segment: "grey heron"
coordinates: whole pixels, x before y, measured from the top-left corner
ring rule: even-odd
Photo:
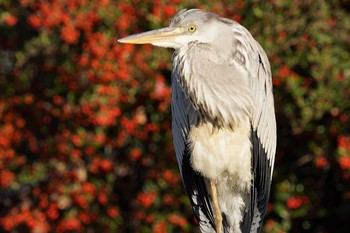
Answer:
[[[218,232],[233,233],[260,232],[267,207],[270,190],[276,146],[276,125],[270,66],[267,56],[263,49],[246,28],[234,21],[203,10],[192,9],[180,11],[171,21],[169,27],[129,36],[117,41],[122,43],[143,44],[149,43],[156,46],[173,48],[172,93],[172,127],[175,150],[181,176],[202,232]]]

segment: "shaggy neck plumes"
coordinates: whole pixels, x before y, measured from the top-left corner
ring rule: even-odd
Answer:
[[[180,85],[195,108],[201,115],[204,120],[211,122],[214,126],[219,127],[227,126],[233,128],[251,114],[251,110],[253,106],[252,95],[249,89],[249,80],[245,79],[246,75],[246,70],[242,68],[240,64],[236,62],[228,62],[229,59],[234,59],[217,52],[215,48],[203,43],[192,42],[183,46],[179,49],[175,51],[173,59],[174,67],[173,77]]]

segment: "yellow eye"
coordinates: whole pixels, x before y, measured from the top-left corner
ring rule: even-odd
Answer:
[[[191,24],[188,28],[188,31],[191,32],[195,32],[196,30],[196,26],[192,25]]]

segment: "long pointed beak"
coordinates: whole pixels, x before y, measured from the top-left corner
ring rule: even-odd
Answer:
[[[166,27],[166,28],[159,29],[146,32],[133,35],[117,40],[121,43],[138,44],[151,44],[161,42],[166,42],[173,41],[176,36],[182,34],[183,30],[179,28]]]

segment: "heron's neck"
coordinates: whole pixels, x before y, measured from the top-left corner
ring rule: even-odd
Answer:
[[[186,45],[175,51],[173,59],[174,66],[173,76],[179,84],[188,98],[191,102],[197,111],[201,114],[202,118],[211,122],[218,127],[226,126],[233,127],[250,115],[252,107],[252,94],[249,88],[249,83],[246,77],[246,71],[238,65],[236,67],[228,62],[225,57],[215,51],[215,47],[212,47],[205,44],[193,44]]]

